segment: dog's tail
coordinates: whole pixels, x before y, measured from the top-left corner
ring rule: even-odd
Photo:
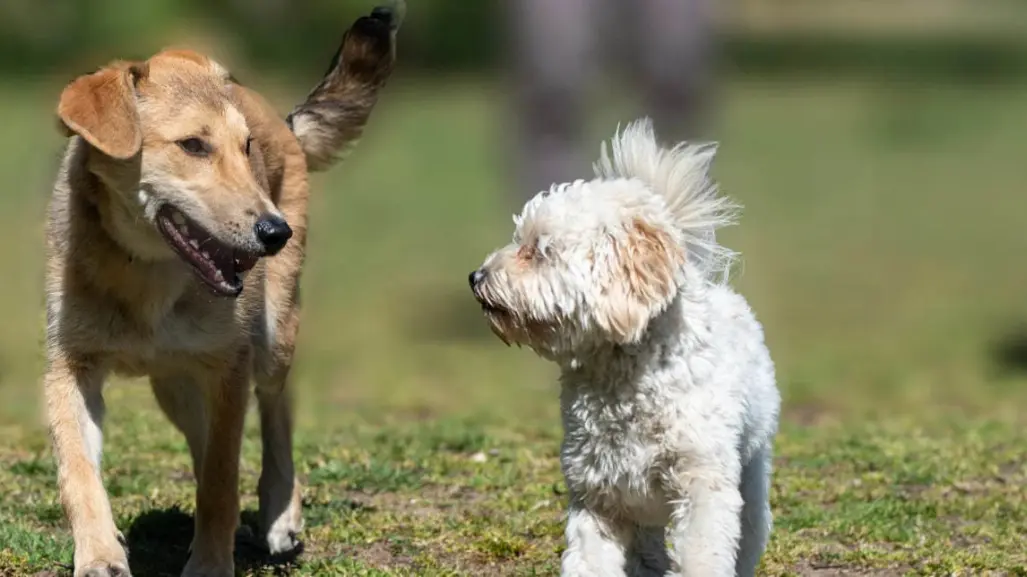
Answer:
[[[631,123],[611,139],[612,154],[604,141],[600,158],[594,165],[595,174],[601,178],[634,178],[640,180],[665,199],[667,206],[679,229],[684,235],[689,258],[710,278],[718,277],[725,279],[735,257],[734,252],[718,244],[715,237],[715,230],[735,223],[740,206],[728,198],[720,195],[717,186],[710,176],[710,171],[717,149],[716,143],[694,144],[685,142],[671,148],[661,147],[655,137],[651,121],[646,118]]]
[[[310,170],[326,170],[356,144],[377,101],[379,91],[386,83],[394,67],[396,34],[405,12],[404,0],[393,0],[392,5],[375,7],[370,15],[359,18],[344,35],[341,43],[323,79],[287,117],[286,121],[301,144]]]

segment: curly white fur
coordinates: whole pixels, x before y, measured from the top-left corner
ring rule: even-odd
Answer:
[[[561,574],[565,577],[605,577],[675,575],[692,577],[753,576],[772,528],[769,500],[772,442],[776,433],[780,400],[762,330],[744,299],[727,286],[724,272],[734,254],[715,243],[714,230],[732,222],[736,206],[718,195],[708,173],[716,148],[683,144],[667,150],[657,144],[648,120],[635,122],[614,138],[612,157],[604,149],[593,180],[558,185],[530,200],[517,218],[513,243],[494,252],[469,279],[495,333],[506,342],[526,345],[561,366],[561,407],[565,436],[560,460],[571,496]]]
[[[716,243],[714,233],[715,229],[734,224],[740,207],[727,197],[718,195],[718,187],[710,177],[709,172],[718,147],[716,143],[697,144],[682,143],[671,149],[661,148],[655,139],[651,121],[644,119],[631,124],[612,139],[612,159],[606,143],[602,144],[600,158],[593,166],[596,176],[603,179],[637,178],[664,198],[675,225],[684,234],[694,264],[704,273],[715,275],[722,272],[724,280],[735,256],[734,252]]]

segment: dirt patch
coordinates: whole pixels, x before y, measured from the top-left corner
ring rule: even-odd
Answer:
[[[381,493],[369,498],[371,505],[379,509],[397,511],[402,511],[413,516],[424,517],[436,515],[459,513],[470,509],[479,510],[479,504],[486,500],[486,495],[464,486],[428,485],[420,489],[416,495],[391,493]]]
[[[517,574],[519,564],[513,559],[495,559],[464,542],[458,537],[446,534],[437,534],[412,541],[387,539],[347,550],[347,554],[367,565],[382,569],[397,569],[419,573],[421,559],[431,559],[431,568],[443,567],[479,577],[497,577]],[[488,493],[460,486],[430,485],[420,489],[415,493],[381,493],[372,495],[354,494],[347,498],[360,501],[377,511],[390,512],[409,519],[416,525],[431,525],[473,516],[479,517],[497,513],[486,507]]]
[[[380,569],[403,567],[408,568],[412,566],[412,559],[403,555],[397,554],[388,543],[382,541],[359,547],[347,548],[346,551],[348,555],[366,565]]]
[[[478,577],[499,577],[516,573],[516,567],[484,563],[477,554],[470,553],[463,554],[447,550],[442,543],[428,543],[419,548],[419,552],[432,559],[433,563],[451,570],[470,573]],[[381,541],[372,544],[346,549],[347,554],[367,566],[385,570],[405,569],[416,572],[418,568],[416,561],[409,556],[395,551],[393,546],[386,542]]]
[[[800,577],[901,577],[906,574],[911,569],[908,567],[902,567],[879,569],[856,568],[838,565],[820,565],[813,563],[794,568],[796,572]]]

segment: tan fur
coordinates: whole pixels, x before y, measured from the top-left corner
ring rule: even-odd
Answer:
[[[404,12],[404,4],[398,1],[394,15],[388,23],[378,18],[366,17],[358,20],[346,35],[361,35],[376,40],[372,42],[348,42],[344,39],[323,80],[311,91],[306,100],[289,114],[287,121],[297,136],[306,155],[308,165],[311,170],[324,170],[337,161],[342,153],[359,140],[363,128],[377,98],[378,91],[384,86],[392,71],[391,66],[364,66],[365,62],[393,62],[395,53],[395,36]]]
[[[666,233],[638,219],[630,228],[627,239],[616,244],[615,257],[623,273],[609,289],[610,295],[606,309],[597,315],[597,320],[618,342],[627,343],[635,341],[649,322],[652,310],[664,308],[678,291],[676,272],[683,265],[685,257],[683,249]]]
[[[138,152],[142,141],[142,135],[132,93],[134,83],[147,72],[137,65],[113,64],[97,72],[80,77],[67,86],[62,93],[58,107],[58,116],[67,128],[67,134],[77,133],[108,156],[119,159],[129,159]]]
[[[298,285],[305,252],[307,221],[307,155],[300,140],[260,96],[230,80],[224,68],[201,54],[178,50],[159,53],[144,63],[116,63],[73,81],[63,92],[56,112],[71,135],[49,207],[47,276],[48,364],[44,383],[61,497],[75,540],[75,577],[129,576],[127,557],[100,475],[104,379],[110,374],[148,377],[159,405],[188,441],[197,481],[195,536],[183,575],[233,575],[234,534],[238,523],[239,451],[251,378],[256,381],[264,452],[259,488],[261,522],[273,553],[295,548],[294,536],[302,527],[300,492],[293,467],[291,394],[286,386],[298,329]],[[179,209],[217,240],[238,251],[256,251],[254,224],[263,213],[284,217],[294,233],[276,256],[263,257],[245,276],[243,292],[236,298],[213,295],[173,250],[155,225],[157,212],[167,204]],[[363,60],[336,63],[345,82],[355,86],[363,81],[346,77],[344,70],[391,70],[394,51],[361,49],[382,39],[355,31],[348,33],[341,53],[367,55]],[[362,97],[353,106],[366,112],[334,128],[340,133],[357,134],[376,100]],[[185,153],[180,141],[200,136],[212,150],[201,158]],[[374,95],[384,81],[372,74],[362,95]]]

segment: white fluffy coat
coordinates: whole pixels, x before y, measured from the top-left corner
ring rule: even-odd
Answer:
[[[560,457],[570,496],[562,572],[563,577],[604,577],[678,575],[691,577],[752,576],[765,548],[771,528],[769,498],[772,444],[776,433],[780,400],[762,330],[745,300],[725,284],[732,253],[715,242],[714,230],[732,222],[735,206],[719,195],[708,174],[716,148],[684,145],[669,149],[658,146],[648,121],[638,121],[619,133],[597,163],[595,180],[558,185],[532,199],[517,218],[513,243],[491,254],[469,281],[495,333],[507,343],[524,344],[561,365],[561,413],[566,434]]]

